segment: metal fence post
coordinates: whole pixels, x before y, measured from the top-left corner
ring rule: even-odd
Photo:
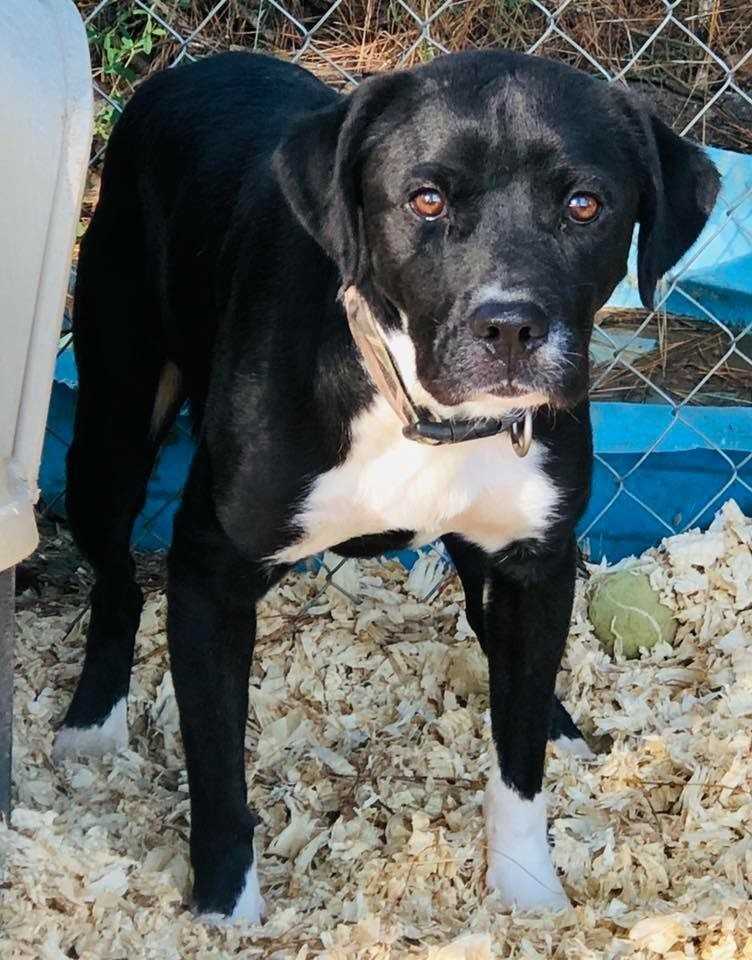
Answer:
[[[14,663],[14,567],[0,572],[0,814],[9,819],[10,809],[12,738],[13,689]]]

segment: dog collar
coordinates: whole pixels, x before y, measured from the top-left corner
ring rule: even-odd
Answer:
[[[371,378],[379,391],[392,408],[403,425],[403,436],[414,441],[433,445],[450,444],[492,436],[509,431],[514,452],[521,457],[526,456],[532,441],[532,410],[515,412],[506,417],[459,420],[437,420],[421,417],[404,384],[398,368],[369,305],[353,284],[341,292],[351,334]]]

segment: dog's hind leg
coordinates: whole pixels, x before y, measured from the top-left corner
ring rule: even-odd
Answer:
[[[155,301],[148,288],[141,264],[143,241],[136,228],[133,210],[119,216],[105,206],[97,211],[81,250],[74,313],[74,341],[79,383],[73,442],[68,453],[66,507],[75,542],[95,572],[83,669],[73,698],[55,741],[53,756],[57,761],[67,755],[113,752],[127,744],[127,696],[137,630],[142,606],[142,593],[135,580],[129,542],[134,522],[143,505],[146,487],[161,439],[179,404],[179,385],[162,349]]]
[[[459,537],[450,535],[444,538],[444,542],[461,580],[465,594],[467,619],[469,624],[475,633],[483,650],[487,652],[485,635],[484,592],[487,582],[487,557],[483,550]],[[583,736],[559,698],[554,695],[554,705],[551,718],[549,739],[559,751],[567,752],[584,759],[592,759],[594,755]]]

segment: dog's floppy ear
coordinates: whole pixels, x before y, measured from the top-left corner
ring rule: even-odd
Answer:
[[[658,280],[675,264],[697,239],[711,212],[719,190],[720,180],[717,169],[700,147],[678,136],[648,109],[632,101],[631,106],[640,126],[640,148],[644,161],[644,176],[639,205],[638,272],[639,293],[646,308],[653,308],[655,290]]]
[[[323,109],[306,114],[294,123],[289,134],[276,149],[272,162],[277,179],[290,206],[304,227],[338,266],[345,284],[361,282],[366,273],[368,261],[363,232],[360,186],[360,169],[370,125],[384,108],[397,84],[404,81],[405,73],[376,76],[363,82],[354,93]]]

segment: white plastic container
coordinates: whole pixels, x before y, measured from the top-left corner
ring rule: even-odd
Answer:
[[[71,256],[91,142],[93,109],[89,54],[84,27],[71,0],[2,0],[0,7],[0,271],[0,571],[13,566],[33,551],[38,540],[32,508],[39,494],[36,483]]]
[[[32,552],[39,542],[33,509],[38,496],[37,479],[69,270],[92,136],[93,110],[89,57],[85,29],[71,0],[0,0],[0,814],[9,815],[12,731],[14,566]]]

